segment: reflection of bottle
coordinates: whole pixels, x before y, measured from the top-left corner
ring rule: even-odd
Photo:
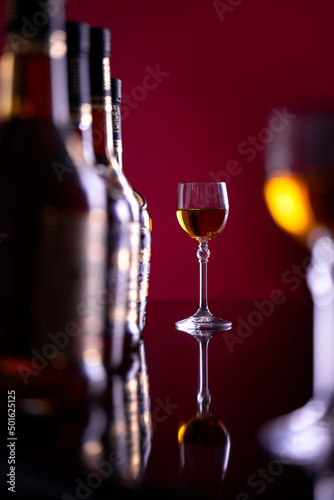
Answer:
[[[209,411],[211,397],[208,388],[208,355],[207,348],[210,336],[206,338],[198,338],[200,349],[200,383],[197,397],[198,405],[198,410],[195,416],[179,428],[178,435],[178,440],[180,448],[181,476],[181,488],[183,492],[198,498],[220,498],[223,479],[227,468],[230,449],[230,440],[229,435],[223,423]]]
[[[81,451],[82,463],[87,471],[103,471],[103,476],[106,481],[129,487],[139,486],[146,468],[150,452],[152,435],[151,426],[150,401],[148,389],[148,377],[146,361],[144,340],[141,339],[137,350],[129,353],[124,364],[121,369],[111,374],[108,379],[108,386],[103,397],[92,407],[89,421],[83,438]]]
[[[141,226],[140,249],[138,285],[138,319],[139,329],[142,334],[146,321],[146,312],[148,292],[150,268],[151,246],[151,240],[152,222],[147,209],[147,203],[144,197],[135,190],[134,193],[139,203],[140,211],[140,222]],[[121,171],[123,167],[123,148],[122,137],[121,114],[121,101],[122,97],[121,80],[112,77],[111,81],[112,95],[112,109],[113,133],[114,153],[120,167]]]
[[[99,360],[99,345],[103,320],[102,311],[96,310],[90,322],[82,313],[82,305],[88,296],[96,296],[104,286],[105,266],[105,241],[107,228],[105,186],[94,169],[83,161],[76,161],[71,154],[81,139],[71,127],[68,109],[66,50],[66,38],[62,3],[55,9],[47,2],[43,7],[43,24],[26,38],[25,20],[36,19],[41,11],[40,1],[9,1],[7,25],[8,33],[6,46],[1,62],[2,92],[2,125],[0,141],[1,158],[0,173],[0,233],[8,236],[0,245],[0,357],[1,384],[16,391],[17,408],[34,416],[52,414],[86,399],[91,373],[86,370],[92,359]],[[99,251],[92,252],[92,246]]]
[[[107,340],[107,356],[106,363],[114,368],[120,365],[125,351],[138,345],[140,335],[138,326],[137,299],[138,293],[137,288],[140,232],[138,203],[124,175],[119,169],[113,157],[113,144],[109,137],[112,132],[111,109],[110,64],[110,30],[95,27],[90,29],[90,72],[93,118],[93,143],[97,168],[103,178],[107,181],[111,191],[108,201],[108,210],[109,222],[111,231],[108,238],[109,248],[108,295]]]

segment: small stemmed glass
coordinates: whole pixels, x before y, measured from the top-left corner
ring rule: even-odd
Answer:
[[[229,205],[226,184],[222,182],[193,182],[191,183],[180,183],[178,187],[177,200],[177,219],[183,229],[191,238],[196,239],[199,243],[197,254],[200,265],[200,294],[199,307],[195,314],[190,317],[177,322],[175,325],[177,329],[193,334],[200,332],[204,335],[209,335],[213,332],[224,331],[231,329],[232,323],[223,319],[213,316],[208,308],[207,293],[207,265],[210,254],[208,246],[208,241],[218,235],[223,229],[227,221],[229,210]]]

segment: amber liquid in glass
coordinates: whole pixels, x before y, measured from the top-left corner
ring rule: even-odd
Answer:
[[[223,229],[226,223],[228,215],[228,211],[223,208],[212,208],[208,209],[183,209],[177,210],[177,218],[179,223],[191,238],[200,238],[211,239],[218,235]]]

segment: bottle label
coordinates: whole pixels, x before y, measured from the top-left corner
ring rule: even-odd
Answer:
[[[115,140],[114,138],[114,152],[118,154],[123,152],[122,141],[120,140]]]
[[[117,105],[113,104],[112,107],[112,116],[113,132],[114,148],[118,147],[122,148],[121,126],[120,107]],[[122,151],[122,149],[119,150]]]
[[[109,328],[112,337],[117,338],[123,338],[125,331],[125,327],[128,322],[133,323],[137,322],[137,289],[139,249],[139,236],[140,228],[139,223],[135,222],[130,223],[114,224],[112,227],[112,232],[109,238],[110,248],[109,262],[108,285],[110,296],[110,301],[108,314]]]
[[[141,224],[140,252],[139,269],[139,295],[138,299],[140,303],[146,301],[148,294],[148,290],[150,269],[151,247],[151,234],[150,229]]]
[[[123,151],[122,142],[121,123],[120,106],[113,104],[112,107],[112,132],[114,149],[114,153],[121,169],[123,168],[122,161],[122,155]]]
[[[92,95],[91,98],[92,109],[95,110],[103,110],[104,112],[105,106],[105,96],[101,95]]]
[[[48,333],[52,328],[52,333],[57,339],[57,334],[66,332],[69,338],[62,343],[66,346],[66,352],[72,360],[80,361],[89,348],[101,353],[101,336],[104,325],[104,306],[101,302],[101,294],[105,288],[106,248],[107,217],[105,212],[101,209],[96,209],[84,214],[71,215],[57,211],[50,207],[44,209],[42,216],[42,235],[36,257],[39,263],[35,277],[35,284],[33,296],[33,309],[40,312],[35,318],[34,339],[33,343],[37,350],[44,350]]]
[[[139,330],[142,332],[145,326],[146,320],[146,310],[149,285],[150,266],[151,254],[151,220],[147,211],[145,202],[144,201],[140,208],[141,224],[140,247],[139,276],[138,274],[138,318]]]
[[[113,128],[114,138],[120,139],[120,110],[118,105],[113,104],[112,107]]]

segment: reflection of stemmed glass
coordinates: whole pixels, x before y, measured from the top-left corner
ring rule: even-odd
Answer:
[[[211,313],[208,308],[207,299],[207,264],[210,254],[208,247],[208,241],[218,235],[223,229],[227,220],[229,209],[229,205],[226,187],[225,183],[204,182],[202,183],[180,183],[178,187],[177,200],[177,218],[181,226],[188,235],[199,242],[199,247],[197,253],[200,265],[200,300],[199,307],[196,313],[192,316],[176,323],[176,328],[183,331],[193,334],[200,331],[204,334],[212,332],[229,330],[232,326],[231,322],[215,317]]]
[[[199,333],[196,337],[199,343],[199,387],[197,397],[197,414],[179,428],[178,437],[180,448],[182,475],[183,482],[182,487],[184,491],[198,495],[203,493],[203,498],[211,498],[219,493],[228,463],[230,448],[230,437],[222,421],[212,414],[209,409],[211,398],[208,385],[208,343],[213,333],[204,337]]]
[[[274,139],[267,149],[267,179],[265,187],[265,198],[272,216],[281,227],[299,239],[311,249],[312,261],[308,269],[307,281],[313,300],[314,308],[313,357],[313,395],[310,401],[304,406],[267,424],[261,432],[261,439],[265,447],[284,462],[307,466],[312,469],[321,468],[332,460],[334,449],[334,419],[333,415],[334,389],[334,283],[333,279],[334,259],[334,243],[333,239],[334,219],[334,116],[330,114],[301,113],[297,115],[285,129],[277,133]]]

